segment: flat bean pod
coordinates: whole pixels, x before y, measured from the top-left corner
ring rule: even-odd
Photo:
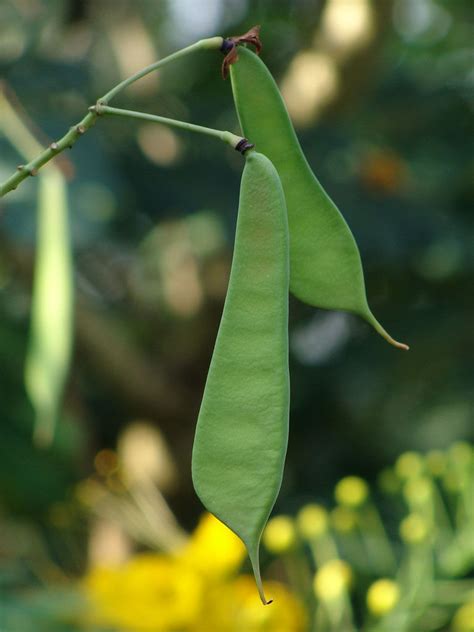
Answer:
[[[64,388],[70,362],[73,336],[73,268],[71,248],[71,238],[69,226],[67,186],[64,177],[58,169],[52,168],[39,174],[37,247],[29,342],[25,368],[25,386],[35,412],[35,422],[34,439],[39,446],[49,446],[53,440]]]
[[[262,601],[266,603],[259,571],[259,545],[262,532],[280,489],[288,438],[289,403],[288,330],[289,251],[287,214],[284,196],[279,177],[273,165],[264,155],[251,151],[246,153],[246,162],[242,178],[233,260],[227,295],[206,384],[195,436],[192,461],[192,472],[195,489],[206,508],[237,534],[246,545]]]
[[[346,222],[313,173],[303,153],[279,90],[272,76],[260,58],[248,49],[239,48],[239,59],[230,68],[235,105],[243,132],[250,141],[273,162],[280,176],[286,199],[291,242],[290,255],[290,290],[299,299],[316,307],[348,311],[358,314],[373,326],[388,342],[400,348],[409,349],[405,344],[396,341],[389,335],[372,314],[367,301],[362,265],[357,244]]]

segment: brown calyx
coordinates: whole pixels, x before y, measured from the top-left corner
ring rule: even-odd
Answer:
[[[220,50],[226,55],[222,64],[222,75],[223,79],[226,79],[229,73],[230,66],[238,60],[237,46],[245,43],[252,44],[255,48],[256,54],[259,55],[262,49],[262,43],[260,39],[260,24],[253,27],[246,33],[240,36],[232,36],[224,39]]]

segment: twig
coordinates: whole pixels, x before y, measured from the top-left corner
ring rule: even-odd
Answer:
[[[16,188],[24,180],[30,176],[35,176],[41,167],[67,148],[71,148],[76,141],[95,124],[99,114],[94,105],[85,117],[78,123],[70,128],[68,132],[60,139],[52,143],[35,158],[26,164],[18,166],[16,172],[9,177],[0,187],[0,198]],[[99,108],[107,105],[109,101],[131,84],[150,73],[167,64],[198,50],[219,49],[224,41],[221,36],[201,40],[146,67],[118,84],[97,101]]]
[[[99,103],[95,106],[91,106],[93,110],[100,115],[109,115],[126,117],[158,123],[178,128],[211,136],[219,139],[229,144],[235,149],[245,139],[230,132],[218,130],[190,123],[151,114],[127,110],[106,106]]]

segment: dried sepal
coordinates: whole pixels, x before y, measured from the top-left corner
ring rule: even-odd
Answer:
[[[223,79],[226,79],[229,73],[230,66],[238,60],[237,46],[244,43],[254,45],[256,54],[259,55],[262,49],[262,43],[260,39],[260,25],[256,25],[250,29],[247,33],[239,36],[232,36],[224,39],[220,50],[226,55],[222,64],[222,75]]]

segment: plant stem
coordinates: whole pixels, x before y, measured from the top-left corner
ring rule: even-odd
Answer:
[[[81,136],[91,127],[96,123],[97,114],[90,112],[76,125],[70,128],[66,135],[56,142],[51,143],[48,148],[43,151],[35,158],[26,164],[18,166],[16,172],[9,177],[0,187],[0,198],[12,190],[16,189],[19,184],[28,177],[37,175],[38,170],[53,158],[67,148],[72,146],[77,140]]]
[[[170,55],[144,68],[120,83],[104,95],[98,102],[105,105],[120,92],[133,83],[168,63],[176,60],[198,50],[215,49],[219,49],[223,41],[223,37],[214,37],[207,39],[201,40]]]
[[[26,164],[18,166],[16,172],[9,177],[0,187],[0,198],[16,188],[27,177],[36,175],[38,170],[66,148],[70,148],[84,133],[94,125],[99,115],[98,111],[93,107],[79,123],[71,127],[67,133],[59,140],[53,143],[35,158]],[[203,39],[148,66],[118,84],[97,101],[99,108],[110,101],[114,97],[128,86],[150,73],[167,64],[198,50],[219,49],[223,41],[223,37],[214,37],[207,39]],[[3,102],[0,100],[0,109],[3,109]],[[215,135],[227,133],[216,132]],[[222,140],[231,141],[220,136]],[[192,129],[192,125],[186,129]]]
[[[93,106],[99,115],[106,115],[121,116],[163,124],[169,126],[203,134],[217,138],[229,144],[235,149],[238,144],[244,139],[230,132],[218,130],[190,123],[168,118],[146,113],[127,110],[106,106],[99,103],[97,106]]]
[[[372,502],[368,502],[362,517],[362,528],[360,532],[365,545],[368,559],[374,572],[381,575],[390,575],[395,572],[397,564],[390,540],[387,535],[384,525],[377,508]]]

